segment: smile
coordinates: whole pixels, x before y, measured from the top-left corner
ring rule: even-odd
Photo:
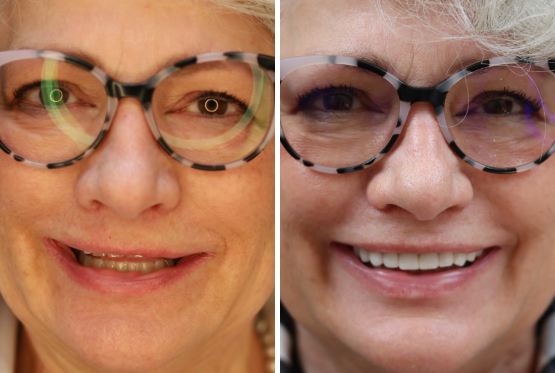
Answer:
[[[64,273],[77,284],[92,291],[107,294],[116,294],[132,296],[142,295],[159,290],[178,281],[184,281],[188,278],[192,281],[199,276],[204,276],[207,266],[203,264],[211,260],[217,247],[213,243],[202,246],[197,245],[180,249],[167,250],[162,248],[152,248],[150,244],[144,249],[125,249],[114,247],[95,250],[88,247],[77,248],[61,242],[46,237],[43,241],[46,249],[59,264]]]
[[[375,252],[370,252],[360,248],[354,247],[352,249],[366,266],[375,269],[381,268],[396,269],[413,273],[419,273],[437,271],[446,271],[463,267],[469,267],[480,257],[484,254],[484,250],[480,250],[469,253],[443,252],[417,254],[415,253]]]
[[[126,255],[106,253],[93,253],[71,248],[77,259],[80,264],[85,267],[91,267],[101,269],[109,269],[121,272],[130,272],[151,273],[169,267],[174,267],[181,258],[151,258],[136,254],[130,255]]]

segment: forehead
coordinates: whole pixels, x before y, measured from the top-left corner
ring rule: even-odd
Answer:
[[[249,17],[216,7],[207,2],[188,0],[117,0],[19,0],[9,23],[11,29],[9,39],[0,49],[48,49],[82,57],[104,70],[115,79],[131,82],[144,80],[169,64],[190,56],[210,52],[243,51],[272,54],[273,48],[270,34]]]
[[[425,21],[405,11],[394,1],[386,1],[348,0],[337,2],[322,0],[286,0],[282,2],[281,41],[282,58],[305,55],[341,55],[373,61],[409,84],[420,86],[434,86],[455,72],[473,63],[491,56],[463,34],[459,33],[452,28],[453,22],[445,15],[438,17],[431,16]]]

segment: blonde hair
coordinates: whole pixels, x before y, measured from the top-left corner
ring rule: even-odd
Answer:
[[[236,12],[254,17],[257,21],[273,33],[275,33],[275,0],[210,0],[212,3]]]
[[[432,27],[429,16],[446,18],[445,24],[452,22],[452,27],[458,34],[462,34],[461,38],[473,40],[497,55],[522,56],[534,56],[555,57],[555,0],[411,0],[397,0],[393,2],[401,7],[403,13],[418,18]],[[444,38],[457,38],[446,34]],[[382,16],[391,18],[382,11]],[[394,17],[400,17],[401,13],[397,13]]]

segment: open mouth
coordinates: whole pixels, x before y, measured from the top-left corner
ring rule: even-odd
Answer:
[[[152,273],[169,267],[173,267],[183,258],[160,258],[146,257],[138,254],[132,255],[126,255],[107,253],[93,253],[69,247],[75,256],[78,263],[83,266],[101,269],[108,269],[120,272],[127,272]]]
[[[376,252],[370,252],[360,248],[354,247],[350,248],[360,259],[365,266],[374,269],[386,269],[397,270],[414,274],[418,274],[440,272],[469,267],[473,265],[476,261],[489,253],[490,249],[476,251],[469,253],[443,252],[418,254],[412,253]]]

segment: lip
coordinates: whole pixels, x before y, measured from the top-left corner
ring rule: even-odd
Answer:
[[[382,269],[373,269],[365,266],[351,249],[349,245],[332,242],[331,246],[332,256],[341,263],[344,268],[361,283],[368,287],[370,291],[376,291],[388,297],[403,299],[432,299],[449,294],[473,282],[494,263],[501,249],[497,246],[477,248],[463,247],[455,249],[440,248],[436,247],[433,251],[426,248],[418,250],[414,247],[409,251],[392,246],[377,250],[374,245],[374,252],[420,253],[433,252],[454,252],[467,253],[484,249],[485,253],[470,266],[439,272],[432,272],[415,274],[400,270]]]
[[[83,266],[79,264],[69,246],[51,238],[44,238],[43,242],[47,251],[56,259],[67,276],[77,284],[89,290],[100,293],[116,295],[139,296],[151,293],[166,287],[189,275],[215,255],[205,252],[199,252],[177,255],[166,250],[155,250],[149,249],[132,253],[126,250],[111,249],[104,251],[100,249],[90,250],[90,247],[83,249],[78,246],[79,250],[95,252],[103,252],[124,255],[138,254],[147,257],[154,257],[175,258],[185,256],[173,267],[168,267],[151,273],[145,274],[138,272],[120,272],[110,269],[101,269]]]

